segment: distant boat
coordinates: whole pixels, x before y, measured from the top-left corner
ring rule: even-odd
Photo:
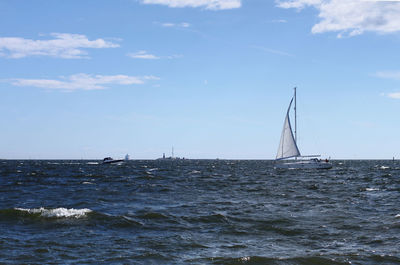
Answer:
[[[287,111],[281,136],[280,142],[278,150],[276,157],[276,161],[287,159],[296,159],[292,162],[282,163],[276,163],[275,166],[276,168],[285,169],[327,169],[332,168],[332,164],[327,160],[323,160],[317,159],[321,155],[302,156],[297,145],[297,133],[296,92],[296,88],[294,88],[294,95],[290,102],[289,107]],[[294,105],[295,117],[295,134],[293,134],[289,116],[290,110],[294,99],[295,103]],[[312,158],[310,159],[303,160],[298,160],[298,158]]]
[[[125,161],[121,159],[117,160],[110,157],[106,157],[105,159],[104,157],[102,164],[109,164],[122,162]]]
[[[157,160],[180,160],[181,158],[179,157],[175,157],[174,154],[174,147],[172,147],[171,157],[170,155],[170,157],[166,157],[164,152],[162,158],[158,158]],[[183,159],[185,158],[182,158],[182,160]]]

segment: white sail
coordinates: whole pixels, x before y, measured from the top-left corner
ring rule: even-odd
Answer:
[[[289,113],[293,99],[293,97],[289,105],[282,132],[279,146],[276,158],[278,160],[294,157],[300,156],[300,152],[298,148],[293,134],[289,117]]]

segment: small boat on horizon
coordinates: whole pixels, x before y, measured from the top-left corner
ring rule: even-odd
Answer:
[[[112,157],[108,157],[104,158],[102,164],[107,164],[118,163],[122,162],[127,161],[130,159],[128,153],[125,157],[125,159],[113,159]]]
[[[327,159],[323,160],[316,158],[321,156],[319,155],[312,155],[302,156],[297,145],[297,133],[296,92],[296,86],[294,89],[294,95],[291,100],[287,111],[282,132],[279,146],[275,161],[278,161],[286,159],[295,159],[295,161],[284,163],[276,163],[274,168],[283,169],[328,169],[332,168],[332,165]],[[290,110],[294,99],[294,103],[295,120],[295,133],[293,134],[289,116]],[[310,159],[304,159],[298,160],[298,158],[312,158]]]
[[[105,159],[104,157],[102,164],[109,164],[122,162],[125,160],[119,159],[118,160],[111,158],[113,157],[106,157]]]
[[[174,147],[172,147],[171,157],[170,155],[170,157],[166,157],[164,152],[163,155],[161,158],[157,158],[156,160],[178,160],[182,159],[179,157],[175,157],[174,154]],[[186,158],[181,158],[184,159]]]

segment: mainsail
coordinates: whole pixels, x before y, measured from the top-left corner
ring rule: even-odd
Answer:
[[[293,99],[290,102],[289,106],[285,120],[282,132],[279,146],[276,158],[278,160],[294,157],[300,156],[300,152],[298,148],[293,134],[289,117],[289,113]]]

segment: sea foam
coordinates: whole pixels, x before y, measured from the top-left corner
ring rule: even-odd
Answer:
[[[41,208],[33,209],[15,208],[15,210],[23,211],[34,214],[39,214],[44,217],[53,217],[60,218],[67,217],[80,218],[86,216],[86,214],[92,212],[92,210],[86,208],[82,209],[75,209],[71,208],[71,209],[64,208],[46,209],[42,207]]]

